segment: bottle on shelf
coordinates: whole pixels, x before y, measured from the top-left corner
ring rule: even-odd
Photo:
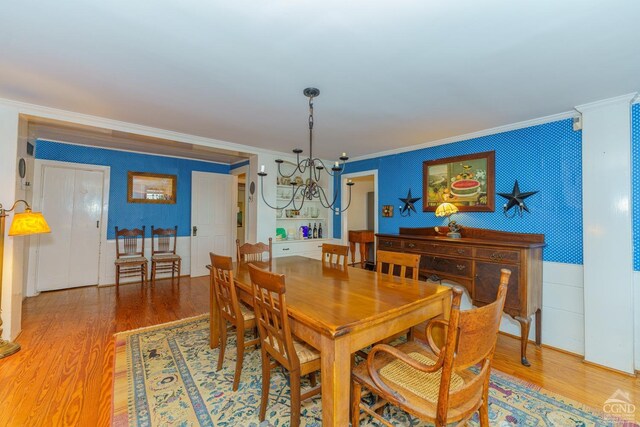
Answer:
[[[318,231],[317,236],[318,238],[322,238],[323,237],[322,234],[323,234],[322,229],[322,223],[319,223]]]
[[[318,231],[316,223],[314,223],[313,232],[313,238],[317,238],[318,236]]]
[[[307,238],[309,238],[309,239],[313,237],[312,234],[312,229],[311,224],[309,221],[308,228],[308,233]]]

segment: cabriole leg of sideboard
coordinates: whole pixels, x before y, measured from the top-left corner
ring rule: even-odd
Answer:
[[[529,367],[530,365],[529,361],[528,361],[526,356],[528,341],[529,334],[531,321],[530,317],[523,318],[525,317],[516,316],[515,319],[520,323],[521,327],[521,361],[522,365]],[[538,333],[536,330],[536,334]]]

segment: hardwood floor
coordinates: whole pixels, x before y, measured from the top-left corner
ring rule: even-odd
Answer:
[[[114,287],[99,288],[91,287],[45,293],[25,301],[23,307],[23,331],[17,340],[22,346],[22,350],[16,354],[0,361],[0,426],[107,426],[110,420],[113,359],[113,333],[198,315],[208,311],[208,276],[194,279],[182,278],[179,286],[166,280],[157,281],[156,286],[122,285],[118,296]],[[495,368],[598,409],[618,388],[631,394],[637,406],[640,401],[640,379],[585,364],[578,357],[547,348],[529,347],[530,369],[519,364],[519,340],[500,335],[495,360]]]

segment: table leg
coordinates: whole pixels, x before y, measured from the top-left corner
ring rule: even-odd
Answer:
[[[349,425],[350,389],[351,373],[351,357],[349,347],[348,335],[332,339],[323,335],[321,339],[322,346],[321,360],[322,412],[322,425],[325,427],[330,426],[343,427]]]
[[[351,241],[349,241],[350,250],[351,258],[351,264],[354,265],[355,263],[355,253],[356,247],[355,242]]]
[[[217,301],[215,297],[213,277],[213,272],[210,275],[210,320],[210,348],[214,348],[218,347],[219,343],[219,327],[218,323],[219,321]]]
[[[359,245],[359,247],[361,258],[361,266],[363,269],[365,265],[367,260],[368,253],[367,248],[367,244],[363,242],[362,241]]]

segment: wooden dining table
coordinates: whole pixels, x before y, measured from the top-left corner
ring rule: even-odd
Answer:
[[[259,266],[285,275],[287,305],[292,333],[321,352],[322,419],[324,426],[348,426],[349,420],[351,354],[359,350],[429,319],[440,316],[448,319],[451,301],[451,288],[437,284],[390,276],[352,267],[342,268],[317,260],[299,256],[276,258]],[[242,300],[251,303],[248,265],[235,263],[234,278]],[[219,341],[217,305],[211,288],[210,341],[211,348],[217,347]]]

